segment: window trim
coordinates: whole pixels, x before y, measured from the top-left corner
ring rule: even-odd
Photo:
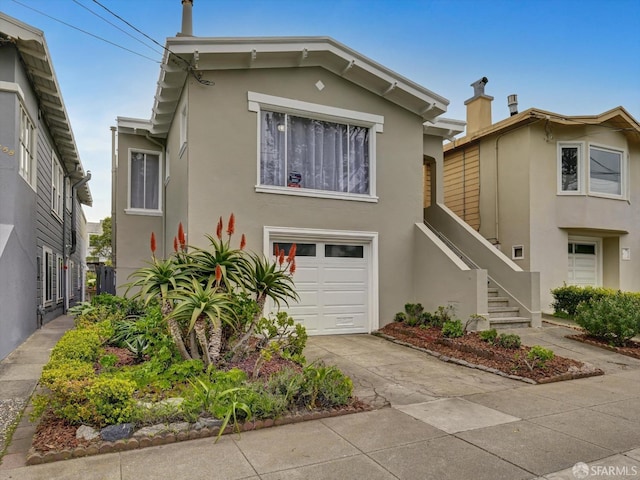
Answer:
[[[248,110],[256,113],[256,121],[257,143],[256,148],[257,162],[255,191],[259,193],[268,193],[321,198],[369,202],[378,203],[378,198],[376,194],[376,165],[377,161],[376,148],[376,133],[383,133],[384,116],[356,111],[280,97],[249,91],[247,95],[248,99]],[[365,127],[370,128],[369,143],[369,194],[359,194],[311,189],[294,189],[284,186],[264,185],[260,184],[260,154],[261,110],[265,110],[336,123]]]
[[[128,177],[127,190],[127,207],[125,210],[125,214],[155,216],[161,216],[163,213],[162,207],[163,203],[163,168],[162,170],[164,156],[162,151],[134,148],[128,148],[128,158],[127,173]],[[132,154],[133,152],[147,154],[158,155],[159,166],[158,179],[158,209],[133,208],[131,206],[131,176]]]
[[[53,269],[55,264],[55,260],[52,249],[44,245],[42,247],[42,259],[41,266],[42,270],[41,275],[42,287],[42,305],[47,306],[53,304]],[[50,296],[51,297],[47,298],[47,285],[49,279],[51,281],[49,290]],[[47,260],[47,255],[51,260],[51,270],[48,269]]]
[[[67,279],[67,285],[68,297],[71,299],[75,298],[75,288],[74,282],[75,264],[73,260],[69,260],[68,264]]]
[[[51,186],[51,212],[61,223],[64,212],[65,205],[65,200],[63,197],[63,192],[65,179],[64,170],[60,161],[54,151],[52,150]]]
[[[56,253],[55,258],[56,280],[56,302],[58,303],[62,302],[63,298],[62,292],[63,294],[64,270],[64,259],[62,255]]]
[[[19,124],[19,159],[18,168],[20,176],[36,191],[37,167],[37,130],[33,121],[26,108],[20,99],[19,104],[20,117]],[[31,133],[28,147],[24,143],[23,134],[24,130],[23,125],[23,120],[26,120]],[[28,162],[23,157],[26,150],[28,157]],[[24,166],[28,164],[28,172],[25,171]]]
[[[626,150],[596,143],[589,143],[587,151],[589,152],[588,158],[585,159],[588,184],[588,193],[590,196],[622,200],[627,199],[627,184],[628,180],[626,160],[627,158]],[[593,148],[620,154],[620,194],[610,194],[593,191],[591,189],[591,149]]]
[[[512,248],[512,260],[522,260],[525,258],[524,255],[524,245],[513,245]],[[519,256],[517,253],[518,249],[520,252]]]
[[[569,196],[576,195],[584,195],[585,188],[584,185],[584,172],[585,168],[584,163],[585,142],[566,142],[557,142],[557,191],[558,195],[565,195]],[[578,188],[576,191],[564,190],[562,188],[562,149],[566,147],[578,147],[578,172],[577,176],[578,184]]]

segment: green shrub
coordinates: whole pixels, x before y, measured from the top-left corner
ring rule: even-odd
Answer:
[[[436,311],[432,314],[431,319],[431,325],[438,327],[442,327],[446,322],[454,319],[453,314],[454,316],[454,310],[452,306],[439,306]]]
[[[496,342],[501,347],[508,349],[516,349],[520,348],[521,344],[521,339],[518,335],[514,334],[502,334],[497,337]]]
[[[405,322],[407,318],[407,317],[406,313],[402,312],[399,312],[395,314],[394,319],[395,322]]]
[[[298,400],[301,405],[311,409],[316,407],[329,408],[335,406],[347,404],[352,396],[353,390],[353,384],[350,378],[344,375],[337,367],[320,364],[316,365],[308,365],[303,371],[304,381],[299,392]]]
[[[533,345],[527,354],[527,358],[532,361],[535,367],[539,367],[544,368],[546,363],[554,358],[554,352],[551,350],[538,345]]]
[[[69,331],[64,334],[53,349],[51,355],[52,361],[71,360],[79,360],[92,363],[98,361],[100,348],[102,343],[98,331],[89,328],[85,329],[74,329]]]
[[[580,326],[590,335],[604,339],[615,345],[624,345],[626,341],[640,333],[640,300],[636,294],[617,292],[616,294],[602,297],[598,299],[592,299],[579,305],[576,312],[575,321]]]
[[[73,359],[69,360],[65,359],[64,361],[58,360],[54,360],[45,365],[40,380],[41,384],[51,389],[53,384],[57,381],[82,380],[88,379],[95,376],[94,368],[92,364],[81,360]]]
[[[488,343],[492,344],[496,341],[498,334],[496,330],[497,329],[489,329],[491,330],[480,331],[478,334],[480,339]]]
[[[587,302],[592,299],[599,299],[606,296],[615,295],[615,290],[598,287],[585,287],[570,285],[564,285],[563,287],[559,287],[551,291],[554,300],[552,304],[555,314],[562,316],[574,317],[576,313],[578,305],[583,302]]]
[[[464,332],[464,327],[460,320],[448,320],[443,324],[442,329],[442,333],[444,337],[451,338],[457,338],[463,336]]]
[[[129,422],[132,418],[134,413],[135,403],[133,396],[136,386],[134,382],[117,378],[110,378],[98,377],[88,389],[87,393],[87,397],[92,418],[91,421],[92,425],[103,426]]]
[[[304,326],[298,323],[284,311],[279,311],[275,317],[262,318],[259,322],[257,327],[257,331],[262,333],[266,345],[274,343],[278,346],[281,351],[290,357],[301,356],[306,344],[308,337]]]

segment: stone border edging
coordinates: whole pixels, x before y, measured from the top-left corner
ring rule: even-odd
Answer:
[[[452,363],[498,375],[507,378],[520,381],[534,385],[539,384],[543,384],[602,375],[605,373],[600,369],[588,372],[580,372],[570,373],[570,372],[552,377],[544,377],[537,381],[529,378],[505,373],[500,370],[482,365],[472,363],[444,355],[440,353],[399,340],[389,335],[379,332],[373,332],[373,335],[378,336],[394,343],[424,352],[440,360],[448,363]]]
[[[112,442],[108,441],[102,441],[91,443],[90,445],[56,451],[40,452],[31,447],[27,453],[26,462],[27,466],[49,463],[57,461],[109,453],[125,451],[154,446],[165,445],[182,441],[213,437],[219,434],[220,427],[204,427],[198,430],[192,429],[186,431],[162,433],[152,437],[148,437],[123,439]],[[222,435],[240,433],[283,425],[364,412],[374,410],[372,406],[360,402],[357,406],[351,405],[347,407],[313,411],[306,413],[298,413],[273,419],[249,421],[238,425],[239,431],[235,430],[234,425],[227,425]]]
[[[617,353],[621,355],[640,360],[640,352],[634,355],[632,352],[626,352],[620,351],[617,347],[601,343],[584,337],[583,335],[567,335],[564,337],[573,340],[586,344],[598,347],[599,348]]]

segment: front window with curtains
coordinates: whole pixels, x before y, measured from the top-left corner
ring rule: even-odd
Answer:
[[[369,148],[370,128],[366,127],[301,117],[285,113],[261,111],[260,166],[260,184],[265,185],[366,195],[370,194],[370,152]]]

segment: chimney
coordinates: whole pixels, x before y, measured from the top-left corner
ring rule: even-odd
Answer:
[[[508,96],[508,106],[510,113],[511,116],[517,115],[518,111],[518,107],[517,94],[512,94]]]
[[[471,84],[474,89],[474,96],[464,102],[467,107],[467,130],[466,135],[470,135],[480,130],[490,126],[492,124],[491,105],[493,97],[489,96],[484,93],[484,88],[488,81],[485,76]]]
[[[193,36],[192,19],[193,0],[182,0],[182,21],[181,32],[176,35],[178,36]]]

